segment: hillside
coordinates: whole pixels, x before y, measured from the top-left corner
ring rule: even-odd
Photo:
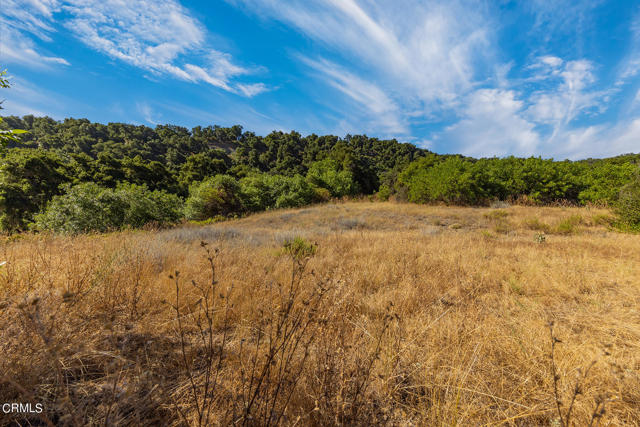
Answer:
[[[83,119],[56,120],[30,116],[3,118],[2,127],[27,131],[0,150],[0,232],[13,233],[28,230],[76,233],[136,228],[149,224],[171,225],[187,220],[234,217],[271,209],[293,208],[348,197],[372,196],[376,199],[472,206],[487,206],[496,201],[541,205],[565,204],[610,206],[627,205],[619,225],[630,230],[640,228],[640,211],[634,207],[640,190],[637,155],[631,154],[609,158],[577,161],[514,157],[474,159],[458,155],[438,155],[410,144],[358,135],[337,136],[276,132],[260,136],[236,126],[225,128],[217,126],[187,128],[161,124],[153,128],[120,123],[99,124]]]
[[[58,424],[196,424],[369,425],[560,425],[558,412],[577,426],[594,420],[603,425],[634,425],[640,417],[640,319],[636,308],[640,302],[640,242],[636,236],[609,230],[610,211],[590,208],[535,207],[473,208],[388,203],[350,202],[268,212],[206,226],[187,226],[157,231],[132,231],[72,237],[39,234],[7,239],[0,248],[1,261],[8,261],[0,271],[0,367],[3,374],[0,401],[27,399],[45,403],[47,412],[28,421]]]

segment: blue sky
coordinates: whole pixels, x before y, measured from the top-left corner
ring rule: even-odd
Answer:
[[[535,155],[559,158],[601,157],[640,151],[640,6],[637,1],[523,0],[464,1],[396,0],[3,0],[0,12],[0,65],[8,69],[13,87],[2,92],[4,115],[48,115],[54,118],[81,117],[105,123],[115,121],[152,125],[168,123],[186,126],[239,124],[262,135],[274,130],[296,130],[304,134],[363,134],[385,138],[391,137],[442,153],[461,153],[474,156]]]

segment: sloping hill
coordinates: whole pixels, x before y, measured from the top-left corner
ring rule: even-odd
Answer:
[[[207,226],[74,237],[28,236],[2,244],[4,267],[0,275],[0,346],[4,384],[0,389],[0,401],[16,401],[32,395],[47,408],[46,415],[54,423],[69,414],[82,424],[104,421],[139,424],[196,422],[199,415],[210,423],[300,424],[305,425],[360,424],[430,425],[459,424],[553,425],[558,417],[557,400],[565,418],[578,382],[582,385],[570,415],[575,425],[586,425],[605,405],[604,420],[611,425],[634,425],[640,418],[640,317],[637,310],[640,299],[640,239],[607,230],[607,211],[582,208],[457,208],[363,202],[315,206],[298,210],[275,211]],[[551,360],[550,320],[557,340]]]

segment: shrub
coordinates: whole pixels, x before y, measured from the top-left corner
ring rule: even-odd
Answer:
[[[129,227],[137,228],[149,223],[168,224],[177,222],[181,217],[182,200],[177,196],[160,191],[150,192],[147,187],[130,184],[119,185],[116,189],[105,188],[93,183],[85,183],[74,186],[67,186],[65,194],[53,198],[42,213],[37,215],[35,221],[35,228],[42,230],[52,230],[58,232],[71,234],[94,231],[102,232]]]
[[[178,196],[162,191],[148,191],[145,185],[122,184],[116,188],[115,194],[122,199],[126,206],[123,225],[138,228],[150,223],[157,223],[161,225],[177,223],[182,217],[183,201]]]
[[[235,178],[227,175],[217,175],[208,178],[202,181],[191,185],[189,191],[189,196],[185,204],[185,215],[188,219],[201,221],[219,215],[227,216],[231,214],[243,212],[245,208],[241,198],[240,190],[240,186]]]
[[[381,185],[377,194],[377,198],[381,201],[388,201],[392,193],[391,188],[385,184],[384,184],[382,185]]]
[[[444,202],[448,204],[480,204],[486,199],[486,193],[483,187],[483,177],[480,169],[475,167],[473,163],[458,157],[451,157],[434,165],[432,159],[426,158],[417,162],[400,175],[399,179],[401,184],[407,187],[409,201],[421,203],[438,202]]]
[[[287,240],[284,242],[282,252],[290,257],[295,260],[300,261],[310,257],[314,256],[317,250],[317,244],[311,243],[307,241],[301,237],[296,237],[291,240]]]
[[[533,217],[535,218],[530,218],[524,221],[523,225],[527,228],[532,230],[541,231],[545,233],[549,233],[551,230],[551,226],[548,224],[543,222],[538,218]]]
[[[313,186],[328,189],[332,197],[341,197],[354,195],[358,193],[359,189],[352,172],[347,170],[341,170],[337,162],[332,159],[325,159],[325,160],[313,163],[310,167],[307,175],[307,179]]]
[[[573,215],[563,220],[557,224],[554,231],[558,234],[572,234],[576,231],[576,227],[584,221],[580,215]]]
[[[323,195],[318,193],[301,175],[296,175],[292,177],[288,177],[280,175],[258,174],[253,174],[240,180],[240,189],[241,197],[246,208],[251,211],[259,211],[274,208],[288,208],[304,206],[311,203],[316,200],[320,199]]]
[[[640,173],[634,180],[634,181],[624,186],[620,191],[618,201],[616,208],[616,212],[622,225],[635,229],[640,229]]]
[[[77,233],[93,231],[103,232],[119,228],[124,223],[124,219],[126,207],[123,200],[116,196],[112,189],[107,189],[93,183],[85,183],[67,188],[64,195],[54,197],[48,204],[45,210],[35,218],[36,228],[43,230],[51,230],[64,233]]]
[[[276,181],[275,194],[277,194],[277,198],[275,202],[275,208],[288,208],[304,206],[313,202],[316,195],[311,185],[300,175],[295,175],[294,177],[286,179],[284,176],[283,179]]]

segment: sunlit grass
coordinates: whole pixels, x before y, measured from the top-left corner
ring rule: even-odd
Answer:
[[[560,425],[560,414],[566,416],[580,374],[595,361],[570,412],[571,424],[588,425],[600,400],[606,403],[601,425],[632,425],[640,420],[640,279],[640,241],[637,236],[610,231],[606,209],[507,207],[500,210],[360,202],[270,212],[201,227],[193,226],[170,230],[70,237],[27,235],[2,243],[0,257],[7,262],[0,270],[0,364],[0,401],[44,401],[47,419],[55,424],[195,424],[206,418],[212,423],[307,425],[355,424],[474,425]],[[559,378],[555,394],[551,360],[550,321],[555,335],[554,364]],[[264,369],[268,386],[257,387],[247,379]],[[287,345],[283,358],[271,356],[269,342]],[[297,347],[276,333],[279,322],[299,343]],[[246,410],[249,397],[257,394],[259,410]],[[214,384],[205,398],[203,385]]]

